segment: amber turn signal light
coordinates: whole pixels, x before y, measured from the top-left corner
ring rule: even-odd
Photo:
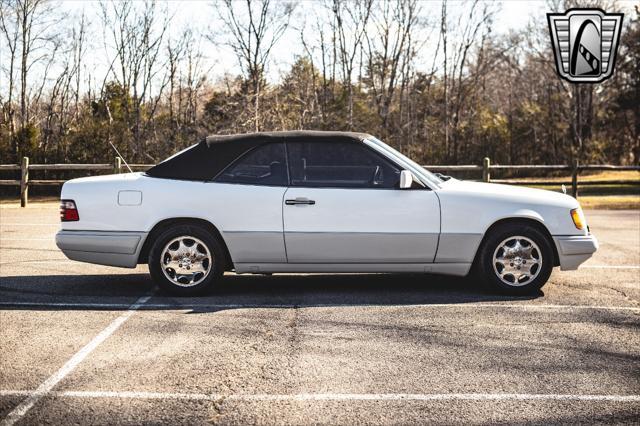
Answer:
[[[586,221],[585,217],[581,208],[571,209],[571,215],[573,222],[577,229],[582,230],[586,229]]]

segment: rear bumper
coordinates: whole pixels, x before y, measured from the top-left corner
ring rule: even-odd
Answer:
[[[147,233],[137,232],[116,232],[94,231],[73,231],[61,230],[56,235],[56,245],[69,259],[84,262],[113,266],[135,268]]]
[[[592,235],[585,236],[562,236],[554,237],[555,242],[559,256],[560,264],[562,270],[573,270],[577,269],[579,265],[588,260],[599,247],[596,237]]]

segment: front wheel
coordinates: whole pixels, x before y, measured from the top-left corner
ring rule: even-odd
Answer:
[[[510,294],[529,294],[543,287],[552,272],[554,257],[551,243],[545,234],[533,226],[524,224],[508,224],[495,229],[486,239],[481,249],[478,266],[480,272],[487,282],[495,288]]]
[[[157,283],[160,288],[175,295],[182,296],[201,294],[211,289],[220,279],[223,273],[223,251],[217,240],[208,230],[196,225],[180,225],[171,228],[162,233],[156,240],[151,249],[149,259],[149,270],[153,280]]]

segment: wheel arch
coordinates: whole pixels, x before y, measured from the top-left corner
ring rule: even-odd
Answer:
[[[552,248],[554,259],[553,266],[560,266],[559,256],[555,242],[550,232],[539,215],[528,215],[526,216],[514,216],[502,218],[492,223],[485,232],[480,243],[477,248],[473,263],[475,267],[478,260],[479,255],[486,240],[493,230],[501,226],[508,224],[526,224],[536,228],[546,236]]]
[[[225,271],[233,269],[233,262],[225,240],[220,232],[214,224],[204,219],[189,217],[179,217],[175,218],[167,218],[156,223],[147,236],[139,255],[137,263],[140,264],[148,263],[148,259],[151,248],[156,239],[166,230],[173,226],[180,225],[198,225],[203,227],[210,231],[220,242],[224,251],[225,257]]]

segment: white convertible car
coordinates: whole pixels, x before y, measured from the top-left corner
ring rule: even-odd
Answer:
[[[464,181],[433,174],[371,135],[355,133],[299,131],[209,137],[145,172],[75,179],[63,184],[61,199],[62,228],[56,236],[57,245],[69,259],[100,264],[131,268],[147,262],[154,281],[163,289],[182,295],[200,293],[218,283],[225,271],[244,273],[322,272],[327,273],[356,272],[426,272],[463,276],[471,272],[501,290],[518,294],[534,291],[545,285],[555,265],[570,271],[588,259],[598,248],[597,239],[591,235],[578,202],[570,196],[547,191]]]

